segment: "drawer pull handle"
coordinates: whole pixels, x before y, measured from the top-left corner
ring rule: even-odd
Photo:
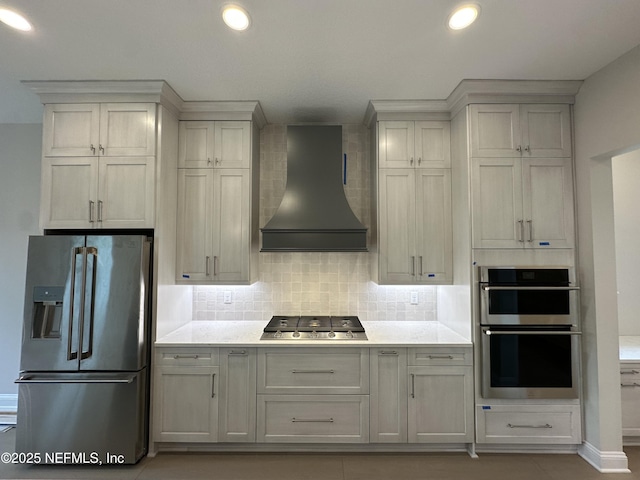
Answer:
[[[411,395],[410,393],[411,398],[415,398],[415,374],[411,374]]]
[[[450,359],[450,360],[454,359],[454,356],[452,355],[428,355],[428,358],[431,359]]]
[[[243,350],[239,351],[231,351],[230,350],[229,355],[246,355],[246,350]]]
[[[513,429],[518,428],[529,428],[546,429],[553,428],[552,425],[551,425],[547,423],[543,425],[524,425],[512,424],[510,423],[506,426]]]
[[[636,370],[624,370],[620,372],[623,376],[624,375],[628,374],[635,375],[640,373],[640,371]]]
[[[291,419],[292,424],[293,423],[332,423],[334,422],[333,418],[323,419],[313,419],[295,418],[295,417]]]
[[[333,374],[336,372],[333,370],[292,370],[293,375],[294,374],[300,373],[307,374],[314,374],[318,373],[327,374]]]
[[[198,359],[199,357],[200,356],[196,354],[194,355],[174,355],[173,359]]]
[[[632,382],[634,383],[621,383],[621,387],[640,387],[640,384],[636,382]]]
[[[379,351],[380,355],[398,355],[398,352],[396,351]]]

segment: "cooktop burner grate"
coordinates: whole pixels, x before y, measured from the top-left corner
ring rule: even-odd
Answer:
[[[305,340],[314,339],[337,340],[367,340],[364,328],[357,316],[273,316],[265,328],[261,339],[271,339],[278,340],[289,339],[293,340],[300,339]]]

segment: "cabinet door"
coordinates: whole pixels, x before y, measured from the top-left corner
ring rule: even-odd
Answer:
[[[378,123],[379,134],[378,161],[378,168],[414,168],[414,122],[410,121],[382,121]]]
[[[416,235],[415,194],[415,171],[406,169],[384,169],[379,171],[379,216],[380,220],[379,231],[380,244],[379,249],[379,257],[380,281],[384,284],[407,284],[416,282],[416,256],[415,239]]]
[[[218,393],[219,367],[213,366],[187,366],[183,367],[157,367],[155,381],[153,438],[158,442],[217,442],[218,436]]]
[[[451,206],[451,173],[449,169],[418,169],[416,173],[417,182],[416,191],[416,218],[417,232],[416,243],[417,265],[417,281],[424,283],[432,283],[443,284],[452,282],[452,229]]]
[[[404,348],[398,349],[372,348],[370,354],[371,389],[370,400],[370,443],[407,443],[407,401],[406,397],[407,385],[407,354]]]
[[[522,163],[519,158],[495,158],[491,159],[475,158],[472,164],[472,182],[473,248],[522,248],[524,240],[524,220],[522,216],[522,181],[521,177]]]
[[[570,109],[569,105],[542,104],[534,105],[520,105],[521,119],[522,143],[523,155],[533,157],[571,157],[571,128]]]
[[[214,156],[214,121],[181,121],[179,128],[179,145],[178,168],[212,168]]]
[[[413,443],[465,443],[473,441],[473,380],[472,367],[409,367],[408,442]]]
[[[40,221],[42,229],[85,229],[94,227],[97,217],[96,207],[98,180],[98,158],[85,157],[53,158],[44,157],[42,163],[41,204]]]
[[[621,399],[622,429],[623,436],[640,436],[640,365],[634,364],[622,363],[620,366]]]
[[[438,121],[421,121],[415,123],[415,154],[417,158],[415,165],[419,168],[450,168],[450,122]]]
[[[525,220],[525,245],[529,248],[572,248],[574,244],[574,220],[572,171],[570,158],[560,158],[556,159],[523,159],[523,216]]]
[[[99,161],[98,221],[98,225],[104,228],[153,228],[154,224],[155,157],[102,157]]]
[[[99,126],[100,112],[98,104],[47,104],[44,108],[43,143],[44,156],[90,156],[97,155],[99,144]]]
[[[212,277],[213,245],[213,234],[212,230],[213,214],[213,169],[178,169],[178,176],[177,247],[176,270],[177,281],[211,281]]]
[[[214,150],[215,166],[221,168],[249,168],[251,164],[251,125],[249,121],[217,121],[215,124],[215,133]]]
[[[519,156],[522,149],[522,143],[520,139],[520,122],[519,105],[489,104],[491,105],[471,105],[469,109],[471,126],[471,157],[512,157]]]
[[[214,207],[213,230],[213,248],[214,256],[212,264],[213,282],[231,282],[248,281],[249,277],[250,219],[250,169],[221,169],[215,171],[214,177],[213,200]]]
[[[155,154],[156,104],[152,103],[112,103],[100,105],[100,154],[108,156],[146,156]]]
[[[256,349],[234,349],[224,348],[220,350],[221,369],[220,398],[220,407],[219,412],[220,418],[219,441],[224,442],[256,442],[256,403],[257,399],[256,384]]]

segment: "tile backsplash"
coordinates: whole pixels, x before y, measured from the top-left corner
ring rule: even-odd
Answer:
[[[437,321],[436,286],[380,286],[370,281],[369,264],[371,257],[369,253],[259,253],[259,281],[250,286],[195,286],[193,292],[193,320],[268,320],[273,315],[321,314],[326,315],[357,315],[363,320],[416,320]],[[264,226],[278,208],[286,186],[286,125],[266,125],[261,132],[260,149],[260,227]],[[347,156],[347,182],[344,192],[354,213],[365,226],[370,226],[369,189],[370,168],[369,155],[369,131],[362,124],[343,125],[343,148]],[[417,293],[418,304],[411,304],[411,292]],[[230,303],[225,303],[225,295],[230,298]]]

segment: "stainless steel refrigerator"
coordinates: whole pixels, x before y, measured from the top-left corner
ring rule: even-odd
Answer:
[[[135,463],[147,452],[148,394],[149,310],[151,242],[147,237],[130,235],[114,236],[69,236],[50,235],[29,237],[20,374],[16,443],[16,453],[39,454],[40,463]]]

